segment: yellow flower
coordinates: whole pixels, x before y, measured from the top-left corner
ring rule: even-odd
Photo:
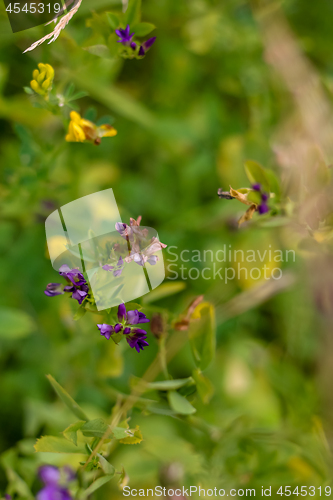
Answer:
[[[68,132],[65,138],[67,142],[82,142],[89,141],[97,145],[101,144],[101,137],[112,137],[116,135],[117,131],[110,125],[106,124],[99,126],[96,125],[92,122],[81,117],[79,113],[72,111],[70,115],[71,120],[69,124]]]
[[[48,97],[48,92],[52,89],[52,85],[54,77],[54,70],[52,66],[48,64],[39,63],[38,66],[39,69],[35,69],[33,72],[33,79],[30,83],[31,88],[38,94],[43,96]]]

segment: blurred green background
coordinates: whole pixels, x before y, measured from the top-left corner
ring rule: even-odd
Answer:
[[[295,249],[296,262],[279,263],[284,273],[293,272],[297,282],[274,297],[265,292],[251,305],[257,281],[240,279],[225,283],[218,279],[185,279],[183,291],[149,303],[179,315],[199,293],[217,307],[217,357],[206,373],[216,391],[207,406],[194,394],[191,402],[198,409],[193,420],[146,414],[133,409],[131,425],[140,425],[145,440],[137,446],[116,445],[109,460],[118,468],[125,467],[132,487],[151,487],[157,484],[200,484],[206,487],[251,487],[291,485],[329,485],[332,477],[329,445],[332,434],[330,402],[330,324],[317,311],[303,254],[297,250],[297,241],[290,226],[259,223],[257,214],[252,225],[238,230],[236,221],[244,210],[237,202],[217,199],[217,188],[249,186],[242,163],[249,157],[280,173],[272,148],[272,137],[289,110],[290,96],[264,58],[263,36],[255,19],[256,4],[240,0],[143,0],[142,19],[156,24],[156,43],[143,60],[101,59],[83,48],[100,42],[104,12],[122,8],[115,0],[83,0],[81,8],[56,42],[22,54],[29,45],[49,31],[44,26],[12,35],[3,5],[0,11],[0,136],[1,151],[0,204],[1,299],[0,330],[0,450],[9,461],[6,450],[14,448],[13,469],[31,485],[38,464],[44,462],[78,465],[75,456],[33,454],[32,445],[41,434],[57,435],[74,420],[53,392],[44,374],[51,373],[92,417],[108,416],[115,402],[110,387],[128,393],[130,375],[141,376],[157,353],[157,342],[149,333],[151,346],[139,355],[123,343],[117,347],[100,337],[92,314],[73,322],[76,303],[64,297],[47,298],[43,292],[47,283],[59,280],[47,256],[44,220],[56,208],[84,195],[112,187],[124,222],[142,215],[144,225],[156,228],[162,242],[179,249],[216,250],[228,245],[233,249]],[[103,140],[100,146],[65,142],[64,122],[44,109],[35,108],[24,91],[38,62],[50,63],[55,69],[55,85],[61,90],[70,82],[90,95],[77,101],[82,114],[94,107],[98,118],[111,114],[118,136]],[[329,0],[312,3],[297,0],[280,2],[300,47],[316,67],[328,98],[332,102],[333,76],[331,23],[333,7]],[[189,376],[194,368],[188,344],[172,360],[169,371],[175,379]],[[97,493],[95,498],[123,498],[114,481]],[[245,293],[249,306],[228,308],[228,301]],[[0,492],[7,483],[4,467],[0,473]],[[203,269],[208,263],[196,262],[183,265]],[[166,267],[170,256],[164,251]]]

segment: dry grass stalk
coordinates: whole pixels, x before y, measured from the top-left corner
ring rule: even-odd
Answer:
[[[63,16],[57,24],[53,31],[41,39],[35,42],[28,48],[23,53],[34,50],[38,46],[45,42],[46,40],[50,40],[48,43],[50,44],[56,40],[60,34],[60,33],[66,26],[78,10],[83,0],[78,0],[67,14]]]

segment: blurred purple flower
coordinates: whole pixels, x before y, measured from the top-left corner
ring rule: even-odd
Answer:
[[[139,51],[139,56],[144,56],[145,54],[151,47],[154,43],[156,39],[156,37],[151,37],[153,38],[150,38],[141,45]]]
[[[62,285],[58,283],[49,283],[47,286],[45,292],[44,290],[45,295],[49,296],[50,297],[56,296],[62,294],[64,294],[64,292],[62,288]]]
[[[120,40],[117,41],[117,43],[121,43],[125,46],[131,46],[133,50],[136,48],[136,43],[132,41],[132,39],[135,33],[134,32],[130,34],[130,27],[128,24],[125,29],[119,29],[115,30],[115,32],[120,39]]]
[[[261,215],[266,213],[269,212],[269,207],[267,203],[269,197],[267,193],[262,191],[262,187],[260,183],[257,183],[252,185],[252,189],[255,191],[259,192],[261,196],[261,202],[258,206],[258,211]]]
[[[66,485],[60,484],[62,477],[61,471],[57,467],[49,465],[45,465],[40,467],[38,473],[39,477],[44,484],[44,488],[42,488],[36,496],[36,500],[72,500],[72,497],[70,493],[67,488],[67,483],[75,479],[75,475],[73,471],[68,467],[63,469],[65,475]]]
[[[38,471],[38,475],[41,480],[44,484],[58,484],[60,477],[61,476],[60,471],[57,467],[50,465],[45,465],[40,467]]]

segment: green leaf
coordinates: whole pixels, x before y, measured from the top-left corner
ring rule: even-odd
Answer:
[[[75,314],[73,318],[76,321],[83,317],[84,316],[86,312],[85,305],[81,305]]]
[[[94,55],[102,58],[111,59],[113,58],[108,47],[106,45],[100,44],[98,45],[96,45],[88,47],[84,47],[84,50]]]
[[[174,391],[169,391],[168,394],[168,399],[170,406],[175,412],[179,414],[188,415],[192,414],[196,412],[196,410],[187,399],[179,394],[178,392]]]
[[[127,429],[120,427],[116,427],[112,429],[113,437],[118,440],[121,439],[127,438],[128,436],[128,434]]]
[[[211,381],[204,375],[203,375],[201,371],[197,369],[193,371],[193,377],[195,381],[197,386],[197,390],[200,398],[204,404],[208,404],[210,401],[214,393],[214,387]]]
[[[139,426],[136,426],[136,428],[127,431],[127,437],[120,440],[119,442],[123,444],[139,444],[143,439],[141,431],[139,428]]]
[[[115,473],[115,469],[101,454],[97,454],[101,468],[106,475],[112,475],[112,477]]]
[[[78,453],[86,455],[87,453],[86,449],[84,445],[79,445],[77,446],[73,443],[62,437],[50,436],[44,436],[38,439],[34,447],[37,452],[62,453]]]
[[[98,418],[85,423],[81,428],[81,432],[82,432],[84,436],[89,437],[99,437],[99,438],[103,437],[109,426],[106,423],[102,418]]]
[[[140,21],[141,15],[141,0],[129,0],[128,6],[124,17],[124,23],[125,25],[129,24],[131,26]]]
[[[250,190],[246,196],[247,200],[248,200],[258,205],[261,203],[261,195],[258,191],[252,190]]]
[[[265,172],[267,178],[269,182],[270,190],[270,192],[275,193],[276,197],[275,200],[279,202],[281,195],[281,191],[280,182],[277,176],[272,170],[266,169]]]
[[[23,87],[24,91],[29,95],[33,95],[34,93],[34,91],[29,87],[25,87],[27,86]]]
[[[84,491],[80,493],[79,497],[81,500],[85,500],[86,499],[94,492],[108,482],[114,477],[114,474],[109,474],[99,478],[95,481]]]
[[[159,390],[163,391],[176,390],[190,383],[194,383],[192,377],[187,377],[189,378],[181,379],[167,380],[148,383],[146,387],[149,389]]]
[[[153,31],[157,27],[154,24],[146,22],[142,22],[133,26],[132,30],[136,33],[134,34],[138,37],[143,37],[147,35]]]
[[[107,17],[110,27],[114,30],[118,28],[120,24],[119,18],[114,14],[110,12],[108,12],[106,13]]]
[[[80,99],[81,98],[85,97],[89,95],[88,92],[84,91],[79,91],[74,94],[68,99],[67,98],[67,102],[71,102],[71,101]]]
[[[75,416],[81,420],[88,421],[89,421],[89,419],[81,408],[75,401],[60,385],[51,375],[47,375],[47,377],[55,391],[59,397],[63,402],[72,412]]]
[[[81,420],[80,421],[73,423],[62,432],[63,436],[68,440],[72,442],[77,446],[77,432],[86,422]]]
[[[166,297],[180,292],[186,288],[186,283],[183,281],[176,281],[174,282],[164,283],[159,286],[151,292],[143,297],[143,303],[148,303],[156,301]]]
[[[215,310],[213,305],[207,302],[201,302],[196,308],[192,316],[193,320],[197,319],[199,321],[191,321],[189,329],[189,339],[193,355],[198,368],[202,370],[208,367],[215,355],[216,342],[215,329],[216,331],[215,318]]]
[[[260,183],[262,187],[262,190],[269,194],[270,192],[270,186],[269,181],[264,168],[258,163],[252,160],[245,161],[245,170],[248,178],[251,184]]]
[[[32,318],[25,312],[21,310],[7,307],[0,307],[0,338],[10,339],[14,340],[26,337],[34,331],[36,327],[34,322]]]
[[[118,345],[121,340],[122,340],[123,336],[124,336],[122,331],[121,331],[117,333],[113,333],[111,336],[111,338],[116,345]]]

